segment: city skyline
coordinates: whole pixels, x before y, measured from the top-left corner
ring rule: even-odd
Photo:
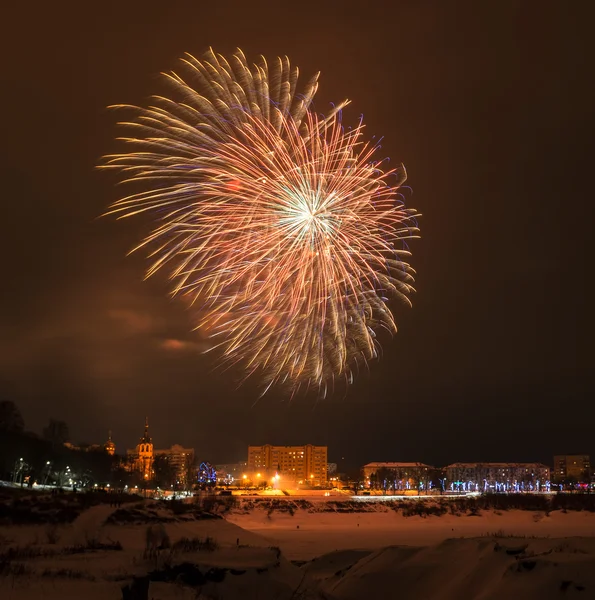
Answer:
[[[213,456],[197,456],[194,448],[185,447],[177,443],[168,448],[155,447],[147,416],[144,421],[144,430],[134,447],[118,453],[110,431],[106,443],[72,444],[67,424],[60,421],[51,421],[39,437],[25,430],[23,420],[16,406],[10,402],[0,402],[0,428],[6,434],[3,438],[3,471],[21,476],[26,472],[29,485],[38,472],[46,479],[53,464],[59,477],[76,477],[89,483],[95,470],[108,486],[113,481],[123,486],[126,479],[133,485],[172,487],[176,485],[187,489],[192,485],[212,485],[215,481],[245,487],[270,488],[274,490],[327,489],[361,484],[375,490],[398,491],[432,490],[467,493],[552,492],[551,486],[572,486],[583,491],[595,485],[595,475],[591,468],[590,456],[586,454],[556,454],[551,461],[526,461],[519,457],[509,461],[460,461],[450,464],[429,464],[418,461],[388,460],[359,464],[356,469],[347,468],[343,458],[337,463],[329,459],[329,447],[309,444],[295,445],[250,445],[239,461],[223,463]],[[67,463],[75,465],[72,471]]]
[[[459,465],[466,467],[474,465],[493,465],[505,464],[509,465],[538,464],[546,465],[551,472],[553,480],[555,473],[559,477],[566,473],[566,467],[559,467],[569,459],[573,459],[574,469],[568,468],[568,473],[574,476],[580,471],[590,472],[589,454],[571,451],[563,454],[553,453],[547,458],[538,461],[531,457],[517,457],[506,461],[490,460],[469,460],[468,457],[472,452],[458,460],[447,463],[432,461],[428,464],[413,458],[405,461],[402,457],[386,456],[363,463],[355,458],[353,463],[347,463],[344,457],[337,457],[332,451],[328,454],[328,445],[318,445],[307,442],[300,445],[282,444],[263,444],[259,446],[251,443],[244,449],[244,453],[228,461],[222,460],[217,456],[210,456],[208,451],[204,454],[196,453],[193,448],[187,448],[176,440],[166,448],[160,449],[154,444],[152,435],[148,437],[149,425],[149,417],[144,418],[144,434],[133,443],[121,444],[114,443],[113,430],[109,430],[105,440],[100,442],[96,440],[82,442],[78,439],[74,444],[71,440],[63,445],[74,450],[87,448],[93,450],[104,449],[110,454],[120,456],[124,462],[129,462],[132,456],[138,453],[139,444],[148,443],[151,447],[149,452],[153,455],[168,453],[176,448],[182,451],[191,450],[197,463],[206,461],[216,465],[238,465],[245,464],[244,472],[270,471],[274,473],[277,469],[274,464],[251,464],[251,452],[259,455],[267,447],[281,451],[294,450],[303,450],[308,446],[314,448],[325,447],[326,465],[342,466],[346,471],[337,470],[344,474],[348,472],[352,474],[359,469],[368,470],[374,465],[379,467],[410,466],[420,466],[432,469],[444,470]],[[157,439],[159,439],[159,426],[157,425]],[[539,452],[545,457],[543,449]]]

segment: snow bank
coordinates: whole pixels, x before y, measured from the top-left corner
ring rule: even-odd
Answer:
[[[302,503],[296,498],[293,512],[271,510],[271,503],[232,509],[224,518],[205,519],[199,514],[177,513],[153,502],[140,503],[133,509],[162,524],[172,544],[155,556],[145,556],[147,523],[120,523],[110,517],[116,509],[102,504],[84,511],[71,525],[7,526],[0,529],[0,599],[5,600],[120,600],[122,587],[141,577],[149,586],[149,600],[161,600],[215,597],[224,600],[281,600],[319,598],[321,593],[330,600],[354,600],[367,597],[447,599],[461,597],[472,599],[515,598],[547,600],[565,595],[587,598],[595,597],[595,513],[555,511],[549,514],[513,510],[500,513],[489,510],[474,516],[445,514],[439,517],[408,517],[383,505],[368,506],[364,512],[334,512],[331,505]],[[207,552],[205,544],[175,545],[183,538],[194,540],[214,539]]]
[[[52,526],[51,533],[47,526],[3,526],[0,541],[0,599],[5,600],[104,600],[119,600],[122,596],[122,587],[131,583],[134,578],[150,578],[150,600],[164,600],[168,598],[195,598],[197,590],[222,598],[252,598],[288,600],[299,590],[304,576],[300,569],[283,557],[279,549],[271,547],[268,541],[220,518],[191,520],[187,513],[173,518],[171,512],[147,502],[144,509],[150,517],[163,515],[163,525],[170,541],[169,547],[152,556],[145,555],[147,524],[105,524],[115,508],[103,505],[86,510],[70,525]],[[212,538],[209,552],[200,544],[175,545],[182,538],[192,541]]]
[[[269,514],[264,510],[253,510],[249,512],[233,511],[225,516],[227,520],[268,540],[270,544],[280,547],[285,555],[292,560],[310,560],[315,557],[335,551],[356,549],[371,550],[393,545],[427,546],[439,543],[451,537],[472,538],[494,533],[508,535],[546,537],[595,536],[595,512],[566,512],[556,511],[547,516],[543,513],[513,510],[499,513],[492,511],[483,512],[476,516],[457,516],[448,514],[438,517],[408,517],[374,504],[378,508],[369,512],[359,513],[311,512],[297,509],[294,514],[275,512]]]
[[[395,597],[426,598],[435,600],[459,598],[482,599],[521,598],[525,600],[547,600],[561,597],[566,594],[571,597],[593,597],[595,593],[595,539],[541,540],[484,538],[480,539],[452,539],[428,548],[388,547],[361,559],[351,566],[342,577],[329,577],[322,584],[322,590],[337,600],[356,600],[369,597]]]

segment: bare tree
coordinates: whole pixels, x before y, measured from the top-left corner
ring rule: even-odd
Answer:
[[[183,476],[185,489],[186,491],[191,490],[193,486],[197,480],[197,469],[194,456],[192,455],[186,455],[183,467]]]
[[[0,431],[7,432],[22,432],[24,429],[24,420],[18,408],[13,401],[6,400],[0,400]]]
[[[155,481],[156,485],[164,489],[169,490],[175,484],[176,478],[176,472],[171,463],[168,456],[163,454],[158,454],[154,457],[153,468],[155,475]]]
[[[61,445],[68,441],[70,436],[68,425],[63,421],[52,419],[50,419],[49,424],[43,430],[43,437],[55,445]]]

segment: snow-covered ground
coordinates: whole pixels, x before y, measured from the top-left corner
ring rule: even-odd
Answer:
[[[472,599],[512,598],[547,600],[560,597],[595,598],[595,513],[554,511],[549,515],[527,511],[482,512],[479,516],[455,515],[408,517],[381,504],[367,505],[364,512],[329,512],[321,502],[294,509],[293,514],[247,501],[227,512],[224,519],[199,519],[149,501],[121,509],[162,523],[173,545],[183,538],[216,541],[215,550],[191,548],[162,550],[158,556],[145,556],[147,522],[123,524],[127,519],[114,519],[115,508],[100,504],[82,512],[71,525],[0,526],[0,600],[123,600],[122,587],[130,584],[134,577],[150,577],[148,600],[215,598],[222,600],[296,600],[301,599],[354,600],[368,597],[445,599],[462,597]]]
[[[153,511],[165,520],[163,524],[172,544],[183,538],[203,540],[210,536],[218,545],[214,551],[160,551],[158,556],[147,557],[145,552],[147,524],[106,524],[106,520],[115,509],[104,504],[85,511],[69,526],[0,526],[0,599],[5,600],[116,600],[122,598],[122,586],[151,572],[160,572],[164,576],[179,564],[197,565],[206,578],[199,587],[204,595],[217,589],[221,597],[239,598],[262,597],[289,598],[302,582],[303,573],[260,537],[222,519],[196,520],[174,520],[171,512],[158,509]],[[196,588],[191,590],[173,582],[151,581],[149,599],[196,598]],[[72,552],[72,548],[102,545],[106,547],[118,543],[123,549],[103,549]],[[13,558],[2,574],[2,555],[9,556],[12,548]],[[206,573],[215,570],[214,581]]]
[[[433,600],[453,600],[461,598],[476,600],[552,600],[562,598],[595,598],[595,541],[591,538],[550,539],[476,538],[446,540],[440,544],[423,548],[401,546],[384,548],[369,553],[339,552],[324,556],[305,566],[308,581],[316,581],[325,598],[340,600],[357,600],[371,598],[403,598]]]
[[[552,512],[548,517],[542,513],[514,510],[497,513],[493,511],[485,512],[478,516],[456,516],[450,515],[422,517],[404,517],[401,512],[387,511],[356,513],[340,513],[296,511],[294,515],[275,512],[269,516],[266,511],[257,509],[245,514],[235,512],[227,517],[228,521],[265,538],[273,545],[279,546],[288,558],[294,560],[308,560],[326,553],[339,550],[356,549],[370,550],[392,545],[425,546],[435,544],[451,538],[484,536],[490,534],[544,537],[595,536],[595,514],[588,512]]]

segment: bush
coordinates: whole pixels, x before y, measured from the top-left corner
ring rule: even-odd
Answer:
[[[203,511],[211,513],[215,511],[218,501],[216,497],[211,495],[205,495],[201,500],[200,506]]]
[[[149,575],[150,581],[165,582],[174,582],[183,584],[189,586],[196,587],[204,585],[207,581],[206,577],[201,571],[198,566],[191,563],[183,563],[175,565],[165,565],[163,569],[152,571]]]
[[[404,517],[419,516],[425,517],[432,516],[441,516],[447,512],[447,505],[442,502],[429,502],[417,500],[413,500],[409,501],[402,501],[393,509],[397,510],[401,509]]]
[[[45,569],[41,575],[42,577],[55,578],[79,579],[84,579],[94,581],[95,578],[91,575],[78,570],[67,569],[63,568],[64,569]]]
[[[10,576],[14,577],[25,576],[29,575],[31,571],[24,564],[20,563],[13,563],[7,560],[2,560],[0,557],[0,576]]]
[[[143,524],[162,523],[173,522],[177,519],[173,517],[168,517],[163,515],[159,515],[156,511],[136,508],[130,507],[132,508],[121,508],[116,510],[110,514],[106,521],[106,524],[118,525],[121,524]]]
[[[28,498],[13,498],[11,502],[0,503],[0,525],[32,525],[55,524],[64,524],[73,522],[81,513],[80,507],[63,499],[46,496],[40,496],[33,502]]]
[[[61,553],[68,555],[71,554],[80,554],[90,552],[94,552],[102,550],[120,551],[124,549],[119,541],[111,541],[107,543],[103,543],[93,538],[87,540],[86,544],[80,544],[64,548]]]
[[[209,536],[203,539],[196,537],[190,539],[190,538],[183,537],[174,543],[171,549],[173,553],[180,552],[186,553],[190,552],[205,551],[211,552],[217,550],[219,546],[215,539]]]
[[[219,499],[219,504],[221,507],[223,513],[227,513],[234,509],[238,506],[238,502],[237,497],[233,496],[227,496]]]
[[[189,504],[185,504],[182,500],[173,499],[168,501],[167,500],[167,504],[161,504],[162,507],[167,508],[175,515],[179,515],[186,514],[193,511],[193,507]]]
[[[27,546],[22,546],[12,547],[0,554],[0,563],[5,562],[3,563],[19,560],[28,560],[41,557],[48,557],[56,555],[56,551],[42,548],[37,546],[29,545]]]
[[[61,537],[55,524],[51,524],[46,527],[46,532],[45,530],[46,535],[47,543],[53,545],[57,544],[60,538]]]
[[[551,510],[561,510],[565,511],[569,510],[580,511],[585,510],[591,512],[595,512],[595,494],[581,494],[583,493],[575,494],[571,493],[569,494],[557,494],[552,499]]]

